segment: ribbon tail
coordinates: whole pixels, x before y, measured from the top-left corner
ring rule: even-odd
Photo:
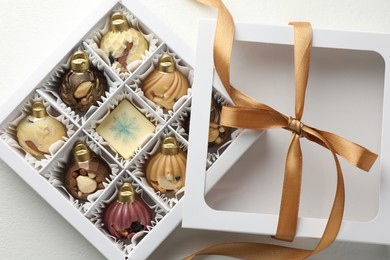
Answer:
[[[337,172],[337,186],[334,200],[330,215],[323,234],[317,246],[312,250],[307,250],[257,243],[235,243],[215,245],[199,251],[185,259],[190,260],[197,256],[204,255],[217,255],[230,256],[242,259],[256,260],[277,259],[283,260],[286,259],[304,259],[322,251],[323,250],[333,243],[337,236],[341,226],[344,210],[345,197],[344,182],[341,167],[335,151],[331,145],[320,133],[313,129],[306,129],[306,133],[314,137],[322,142],[326,148],[330,150],[335,161]]]
[[[326,148],[330,150],[334,159],[336,165],[337,173],[337,183],[334,201],[332,207],[330,215],[325,229],[323,235],[315,249],[312,251],[311,255],[318,253],[326,248],[333,243],[337,236],[341,226],[344,212],[345,196],[345,192],[344,181],[341,167],[334,148],[331,143],[327,140],[325,136],[322,136],[322,132],[318,132],[314,129],[306,129],[306,133],[310,135],[315,137],[323,143]]]
[[[350,163],[355,166],[363,170],[368,172],[376,160],[378,155],[365,148],[342,137],[332,133],[325,131],[312,128],[314,130],[324,137],[333,148],[334,148],[335,152],[341,156]],[[321,145],[326,148],[328,148],[326,144],[320,139],[316,136],[309,134],[306,138]],[[308,133],[307,128],[308,127],[304,127],[304,131]]]
[[[279,214],[279,217],[276,235],[273,237],[276,239],[290,242],[294,240],[296,233],[298,221],[298,216],[301,190],[302,170],[302,155],[300,143],[298,135],[294,133],[291,138],[290,145],[287,155],[286,162],[282,196]]]

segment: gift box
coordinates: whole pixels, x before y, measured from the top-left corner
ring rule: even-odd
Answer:
[[[389,35],[369,33],[327,30],[314,28],[309,76],[302,123],[332,132],[354,141],[379,154],[378,158],[368,174],[340,159],[345,181],[345,209],[343,221],[337,239],[341,240],[389,244],[387,219],[390,213],[388,205],[389,187],[386,157],[388,153],[388,97],[387,92],[389,71],[385,65],[389,58]],[[291,132],[281,129],[267,129],[238,162],[218,161],[205,172],[203,160],[206,156],[207,130],[205,126],[190,135],[187,180],[187,190],[183,214],[183,227],[254,234],[276,235],[286,155]],[[236,22],[230,70],[231,84],[239,90],[286,115],[293,115],[295,99],[294,74],[294,35],[292,26],[272,26]],[[321,238],[329,216],[336,190],[336,168],[330,152],[319,145],[302,139],[303,175],[298,224],[296,237]],[[221,81],[214,68],[215,56],[214,43],[215,21],[200,21],[192,105],[193,111],[191,124],[205,125],[208,120],[208,112],[202,105],[209,100],[212,86]]]
[[[192,112],[193,52],[178,36],[174,34],[138,1],[104,1],[96,11],[86,18],[85,23],[65,41],[59,45],[58,50],[34,72],[34,77],[20,87],[19,91],[2,106],[0,118],[0,158],[6,163],[104,255],[111,259],[146,259],[154,250],[180,223],[182,202],[186,187],[174,186],[166,181],[157,183],[162,186],[163,190],[156,190],[146,174],[147,165],[152,158],[161,151],[186,153],[188,147],[189,119]],[[62,81],[66,73],[74,66],[82,68],[82,63],[72,63],[76,58],[71,56],[79,51],[83,51],[90,63],[107,80],[107,86],[103,94],[86,111],[78,111],[73,108],[71,103],[65,103],[59,87],[71,83]],[[121,12],[131,28],[138,30],[147,43],[147,47],[136,61],[115,60],[114,52],[108,54],[102,50],[101,43],[105,34],[111,30],[110,18],[114,12]],[[49,151],[44,154],[39,146],[27,138],[27,145],[41,156],[36,156],[23,146],[19,134],[19,125],[25,119],[35,122],[35,117],[31,118],[30,113],[35,109],[37,102],[41,103],[48,116],[63,126],[64,134],[57,142],[49,147]],[[147,78],[161,67],[164,73],[171,73],[172,67],[182,75],[182,81],[188,81],[189,87],[183,94],[173,99],[172,107],[164,107],[151,97],[146,95],[143,85]],[[134,199],[143,201],[150,212],[150,221],[146,224],[136,220],[125,228],[116,228],[107,224],[105,215],[110,205],[117,200],[121,202]],[[225,156],[238,158],[258,137],[258,133],[246,134],[237,129],[232,129],[221,142],[209,150],[206,162],[208,168]],[[76,148],[79,142],[84,143],[93,155],[99,158],[111,171],[107,176],[99,176],[79,170],[70,172],[70,176],[77,180],[78,190],[72,191],[73,186],[69,187],[65,175],[72,167],[72,160],[82,164],[89,160],[84,161],[86,154],[76,155]],[[92,80],[79,84],[72,94],[78,100],[90,95]],[[133,138],[132,133],[143,130],[141,138],[135,138],[138,143],[129,151],[121,152],[120,145]],[[230,102],[216,87],[213,91],[216,106]],[[175,148],[162,148],[167,137],[175,139]],[[171,57],[171,65],[165,67],[160,64],[165,54]],[[241,138],[247,142],[238,149],[228,148]],[[122,191],[123,183],[130,183],[133,187],[131,191]],[[96,190],[84,200],[77,197],[86,194],[91,190]],[[98,171],[98,166],[88,166],[90,171]],[[175,176],[175,180],[184,182],[184,176]],[[133,199],[123,199],[129,197],[126,192],[132,192]],[[96,179],[95,187],[87,178]],[[123,53],[132,46],[127,45],[123,47]],[[121,140],[114,143],[110,137]],[[36,112],[38,118],[43,111]],[[127,112],[131,113],[130,119],[126,116]],[[70,95],[64,92],[66,97]]]

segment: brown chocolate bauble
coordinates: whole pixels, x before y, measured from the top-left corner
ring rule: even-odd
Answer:
[[[65,187],[72,196],[80,200],[85,201],[90,194],[92,194],[98,190],[104,189],[103,182],[107,177],[108,179],[110,173],[110,169],[106,162],[101,159],[97,157],[91,152],[86,144],[82,142],[76,142],[73,152],[73,159],[68,166],[67,172],[65,174]]]
[[[62,101],[68,106],[75,110],[82,112],[86,112],[91,106],[97,102],[107,89],[107,80],[101,72],[93,68],[86,53],[82,51],[78,51],[73,54],[71,61],[71,70],[64,75],[59,89]]]

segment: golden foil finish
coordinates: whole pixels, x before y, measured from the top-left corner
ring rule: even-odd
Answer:
[[[134,61],[142,59],[141,55],[145,53],[146,50],[148,50],[149,46],[147,41],[142,34],[142,33],[135,29],[130,27],[126,17],[120,12],[116,12],[112,14],[110,22],[110,31],[105,34],[102,38],[100,44],[100,49],[104,51],[106,55],[110,58],[112,64],[116,63],[122,72],[127,72],[127,65]]]
[[[160,146],[160,151],[152,156],[148,162],[146,168],[146,178],[149,184],[157,191],[165,193],[174,193],[181,189],[185,185],[186,165],[186,155],[179,147],[179,145],[174,137],[165,137]]]
[[[118,191],[117,201],[123,203],[133,203],[135,200],[135,193],[133,185],[132,185],[129,183],[124,183],[121,187],[119,193]]]
[[[46,110],[42,102],[34,102],[32,109],[31,114],[23,119],[22,120],[17,127],[17,136],[18,142],[23,149],[32,155],[36,157],[43,157],[44,154],[49,154],[49,149],[51,145],[58,141],[62,140],[65,135],[65,128],[60,122],[46,114]]]
[[[72,196],[80,200],[86,201],[89,195],[95,193],[97,190],[104,189],[103,183],[106,178],[109,178],[110,169],[106,162],[96,156],[89,148],[85,143],[80,141],[75,143],[73,150],[72,159],[73,159],[68,165],[67,170],[64,177],[65,179],[65,187]]]
[[[168,54],[164,54],[160,59],[158,63],[157,68],[146,78],[142,84],[142,89],[146,97],[161,107],[166,110],[172,110],[175,102],[182,96],[186,95],[189,87],[189,83],[187,79],[180,71],[176,70],[175,63],[172,56]]]
[[[101,72],[91,67],[88,55],[82,51],[77,51],[72,55],[70,67],[71,69],[63,76],[59,90],[62,101],[68,106],[75,110],[82,112],[86,112],[91,106],[97,102],[107,89],[107,80]]]

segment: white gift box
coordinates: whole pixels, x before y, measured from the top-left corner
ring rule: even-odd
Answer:
[[[379,155],[369,174],[340,159],[345,181],[346,198],[343,222],[338,238],[342,240],[389,244],[390,195],[389,160],[385,159],[390,155],[389,79],[390,35],[369,33],[324,30],[313,28],[313,46],[305,106],[302,122],[316,128],[332,132],[368,148]],[[193,90],[191,125],[204,125],[196,131],[191,131],[188,158],[187,187],[183,215],[183,227],[245,233],[274,235],[276,231],[283,179],[285,158],[291,133],[284,130],[269,130],[264,132],[258,140],[237,163],[230,159],[217,161],[205,172],[205,159],[207,155],[207,133],[208,111],[204,105],[210,101],[211,86],[218,85],[218,77],[214,70],[213,49],[215,22],[206,20],[200,22]],[[235,26],[235,35],[230,72],[232,84],[236,88],[286,115],[293,115],[295,98],[293,47],[293,28],[289,26],[270,26],[237,22]],[[336,184],[336,169],[330,152],[302,138],[303,168],[303,179],[297,237],[321,238],[333,202]],[[228,148],[239,147],[241,142],[236,142]]]
[[[194,59],[192,50],[176,35],[144,7],[140,1],[128,0],[108,0],[101,4],[98,9],[85,19],[83,25],[58,47],[49,60],[36,70],[28,81],[20,87],[19,91],[3,105],[0,114],[0,158],[5,162],[103,254],[110,259],[146,259],[168,235],[180,224],[183,195],[186,187],[173,196],[168,196],[154,191],[146,181],[143,167],[150,156],[157,151],[162,138],[167,135],[175,136],[182,150],[186,150],[188,146],[188,132],[185,128],[186,121],[190,115],[192,94],[190,89],[187,94],[176,102],[174,108],[166,113],[143,95],[140,84],[155,67],[160,56],[167,52],[172,54],[178,68],[192,84],[193,76]],[[122,99],[127,99],[156,126],[156,132],[145,140],[132,159],[124,159],[96,133],[96,127]],[[108,81],[108,89],[101,99],[84,114],[77,113],[61,102],[57,90],[61,77],[69,67],[70,55],[81,48],[89,55],[92,65],[105,74]],[[125,182],[132,182],[139,197],[145,200],[153,212],[152,224],[145,231],[138,234],[130,241],[123,241],[110,236],[104,227],[102,219],[103,212],[108,203],[115,199],[119,185]],[[107,30],[107,22],[112,12],[117,10],[122,11],[134,27],[139,28],[149,42],[149,48],[141,62],[132,65],[129,73],[121,73],[98,48],[97,42]],[[105,188],[88,197],[88,202],[81,202],[71,196],[66,190],[63,184],[63,178],[73,145],[78,140],[85,141],[92,150],[110,165],[112,171],[110,176],[103,184]],[[34,100],[43,101],[49,114],[63,123],[66,127],[66,138],[52,153],[41,160],[32,157],[19,146],[16,136],[16,126],[20,119],[27,115]],[[237,158],[257,139],[258,133],[249,134],[235,131],[223,148],[228,147],[240,139],[247,140],[237,149],[223,149],[209,152],[207,162],[208,167],[232,154]],[[214,96],[221,102],[228,102],[224,96],[215,89]]]

